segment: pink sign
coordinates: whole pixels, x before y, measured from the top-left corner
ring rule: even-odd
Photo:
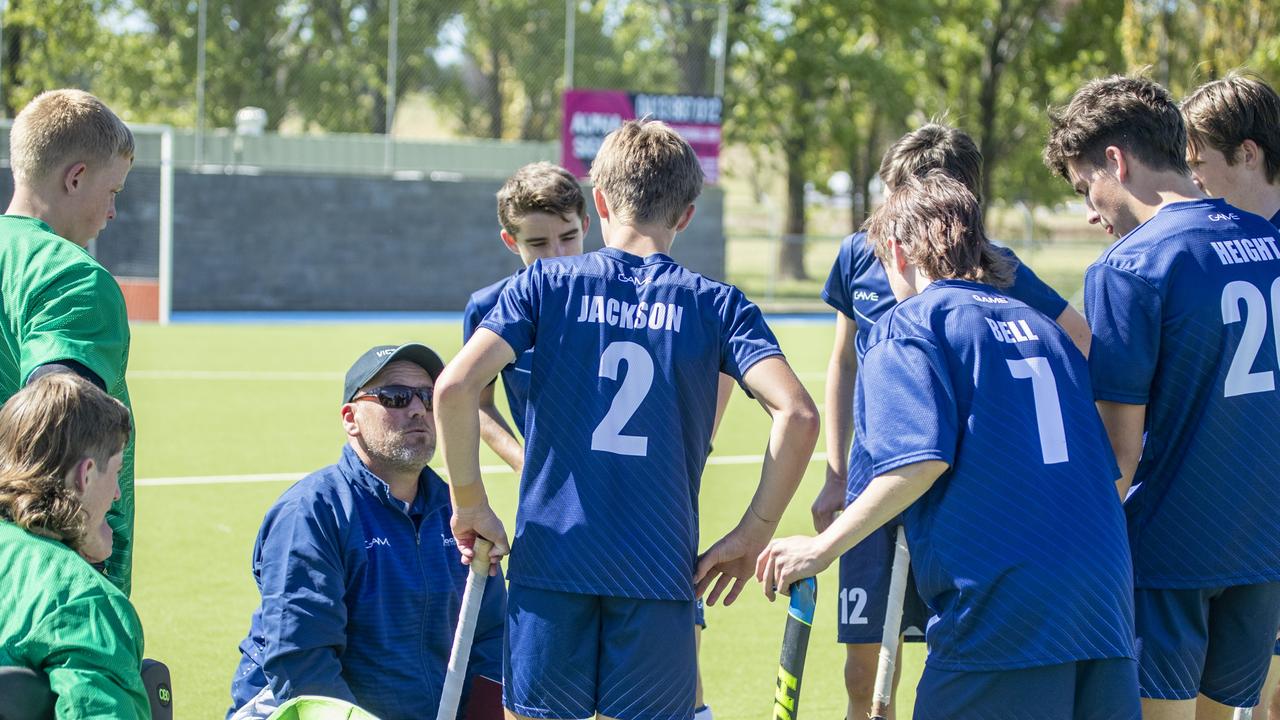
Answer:
[[[589,175],[590,166],[605,136],[626,120],[645,117],[667,123],[689,142],[698,158],[708,183],[716,183],[718,179],[718,161],[723,113],[723,99],[715,96],[665,95],[602,90],[575,90],[565,91],[562,133],[562,165],[581,179]]]

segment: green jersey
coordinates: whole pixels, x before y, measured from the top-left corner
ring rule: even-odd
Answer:
[[[140,621],[128,598],[70,548],[61,543],[32,534],[12,523],[0,521],[0,618],[0,665],[25,667],[44,672],[56,697],[56,718],[150,718],[150,706],[140,673],[143,650],[143,635]]]
[[[0,403],[19,391],[36,367],[69,359],[85,366],[103,380],[110,394],[130,406],[125,378],[130,339],[128,322],[122,291],[112,275],[83,248],[55,234],[45,222],[29,217],[0,215]],[[126,595],[130,592],[134,511],[134,436],[126,444],[119,481],[122,495],[106,516],[113,531],[113,551],[107,562],[107,575]]]

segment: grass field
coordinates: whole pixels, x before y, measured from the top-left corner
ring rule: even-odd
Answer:
[[[178,718],[220,718],[228,701],[228,685],[257,595],[248,569],[252,542],[265,510],[290,482],[261,475],[302,474],[335,461],[343,438],[338,421],[341,375],[357,354],[373,344],[422,340],[449,357],[460,347],[460,330],[452,324],[309,325],[212,325],[136,326],[130,380],[138,422],[137,558],[134,599],[145,626],[147,654],[165,660],[173,671]],[[755,582],[733,607],[708,609],[709,630],[704,636],[704,674],[708,699],[719,718],[734,720],[768,715],[786,608],[766,602]],[[728,530],[742,513],[758,477],[759,463],[717,464],[715,459],[763,452],[768,418],[754,403],[739,393],[732,401],[704,480],[702,497],[703,547]],[[804,686],[804,714],[810,718],[843,716],[842,649],[834,643],[835,577],[824,577]],[[777,323],[782,345],[816,399],[821,403],[824,369],[832,338],[830,324]],[[823,463],[815,460],[781,528],[785,534],[811,531],[808,507],[822,480]],[[486,479],[498,510],[511,527],[515,513],[515,477],[511,473],[496,473]],[[918,674],[920,650],[912,647],[907,660]],[[497,464],[496,457],[485,455],[484,464]]]

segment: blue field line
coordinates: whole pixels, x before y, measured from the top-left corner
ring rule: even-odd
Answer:
[[[462,312],[434,311],[415,312],[383,311],[368,312],[358,311],[176,311],[171,314],[171,322],[177,324],[329,324],[444,323],[461,324]],[[829,312],[771,313],[765,312],[768,321],[775,324],[832,324],[834,315]]]

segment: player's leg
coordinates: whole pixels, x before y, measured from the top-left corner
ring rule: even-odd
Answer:
[[[1280,720],[1280,639],[1278,637],[1273,655],[1270,662],[1270,667],[1259,704],[1255,709],[1253,716],[1256,720]]]
[[[543,720],[572,720],[596,715],[596,706],[601,620],[600,597],[544,590],[510,582],[508,593],[508,610],[505,630],[503,703],[509,717]]]
[[[838,617],[838,641],[846,645],[845,683],[848,700],[847,719],[862,720],[870,711],[887,606],[896,528],[885,526],[839,558],[840,585],[836,606]],[[928,616],[910,575],[903,610],[903,628],[910,628],[909,633],[918,638]],[[901,673],[901,663],[897,663],[895,674],[895,696]],[[890,714],[892,718],[894,705],[890,705]]]
[[[1252,707],[1258,703],[1273,656],[1275,629],[1280,620],[1280,582],[1226,588],[1209,602],[1209,641],[1200,689],[1202,696],[1197,712],[1197,720],[1217,720],[1221,718],[1231,718],[1236,707]]]
[[[688,720],[696,695],[696,655],[694,631],[694,602],[602,597],[601,605],[600,643],[598,673],[598,713],[604,717],[619,720]]]
[[[695,629],[696,685],[694,707],[694,720],[713,720],[713,715],[709,705],[705,704],[703,682],[701,674],[701,636],[706,627],[704,602],[700,598],[695,605]]]

